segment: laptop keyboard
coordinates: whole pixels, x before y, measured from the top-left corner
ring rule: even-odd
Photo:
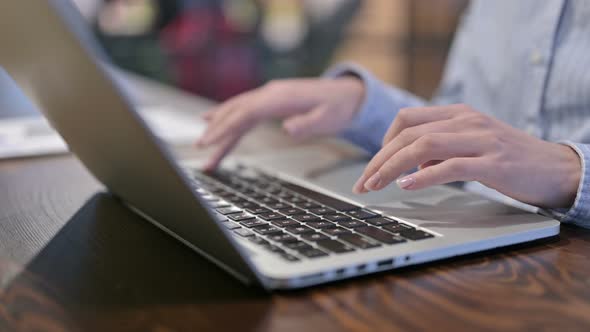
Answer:
[[[235,171],[221,170],[211,173],[204,173],[197,170],[192,170],[195,181],[195,189],[211,206],[224,226],[233,231],[237,236],[245,238],[290,262],[352,252],[408,242],[422,240],[434,237],[431,233],[423,229],[419,229],[389,217],[383,216],[376,212],[273,177],[257,171],[240,169]]]

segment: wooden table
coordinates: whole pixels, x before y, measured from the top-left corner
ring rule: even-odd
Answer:
[[[6,161],[0,161],[0,331],[253,331],[394,331],[401,330],[466,331],[507,330],[590,331],[590,231],[571,226],[562,226],[562,233],[559,238],[429,264],[298,291],[270,294],[243,285],[195,253],[128,210],[108,194],[71,155]],[[159,90],[158,101],[165,97],[188,103],[188,97],[148,84],[141,86],[151,93]],[[247,153],[248,145],[271,133],[262,131],[242,145],[242,153]],[[275,148],[292,144],[283,139],[274,141]]]

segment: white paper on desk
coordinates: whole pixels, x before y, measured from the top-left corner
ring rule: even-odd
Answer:
[[[0,159],[67,153],[68,149],[66,144],[60,136],[51,127],[44,117],[35,116],[33,117],[11,118],[0,120]],[[170,145],[183,145],[193,143],[203,132],[206,125],[196,114],[192,115],[179,114],[163,106],[143,107],[139,112],[153,132]]]
[[[60,136],[55,133],[44,118],[35,116],[31,117],[5,119],[0,121],[0,158],[10,158],[62,153],[67,152],[67,146]]]

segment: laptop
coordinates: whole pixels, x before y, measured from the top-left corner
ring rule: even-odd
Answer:
[[[195,161],[176,160],[161,140],[152,133],[106,69],[98,49],[77,10],[67,0],[0,1],[0,64],[39,107],[78,158],[106,188],[134,211],[240,280],[270,290],[299,288],[549,237],[559,234],[559,222],[548,217],[531,213],[446,186],[440,186],[409,193],[393,188],[361,196],[352,195],[350,189],[367,161],[356,151],[335,143],[236,160],[214,173],[200,172]]]

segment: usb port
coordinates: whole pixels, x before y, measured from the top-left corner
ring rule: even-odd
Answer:
[[[393,259],[385,259],[387,260],[382,260],[377,262],[377,267],[380,268],[389,267],[393,265]]]

